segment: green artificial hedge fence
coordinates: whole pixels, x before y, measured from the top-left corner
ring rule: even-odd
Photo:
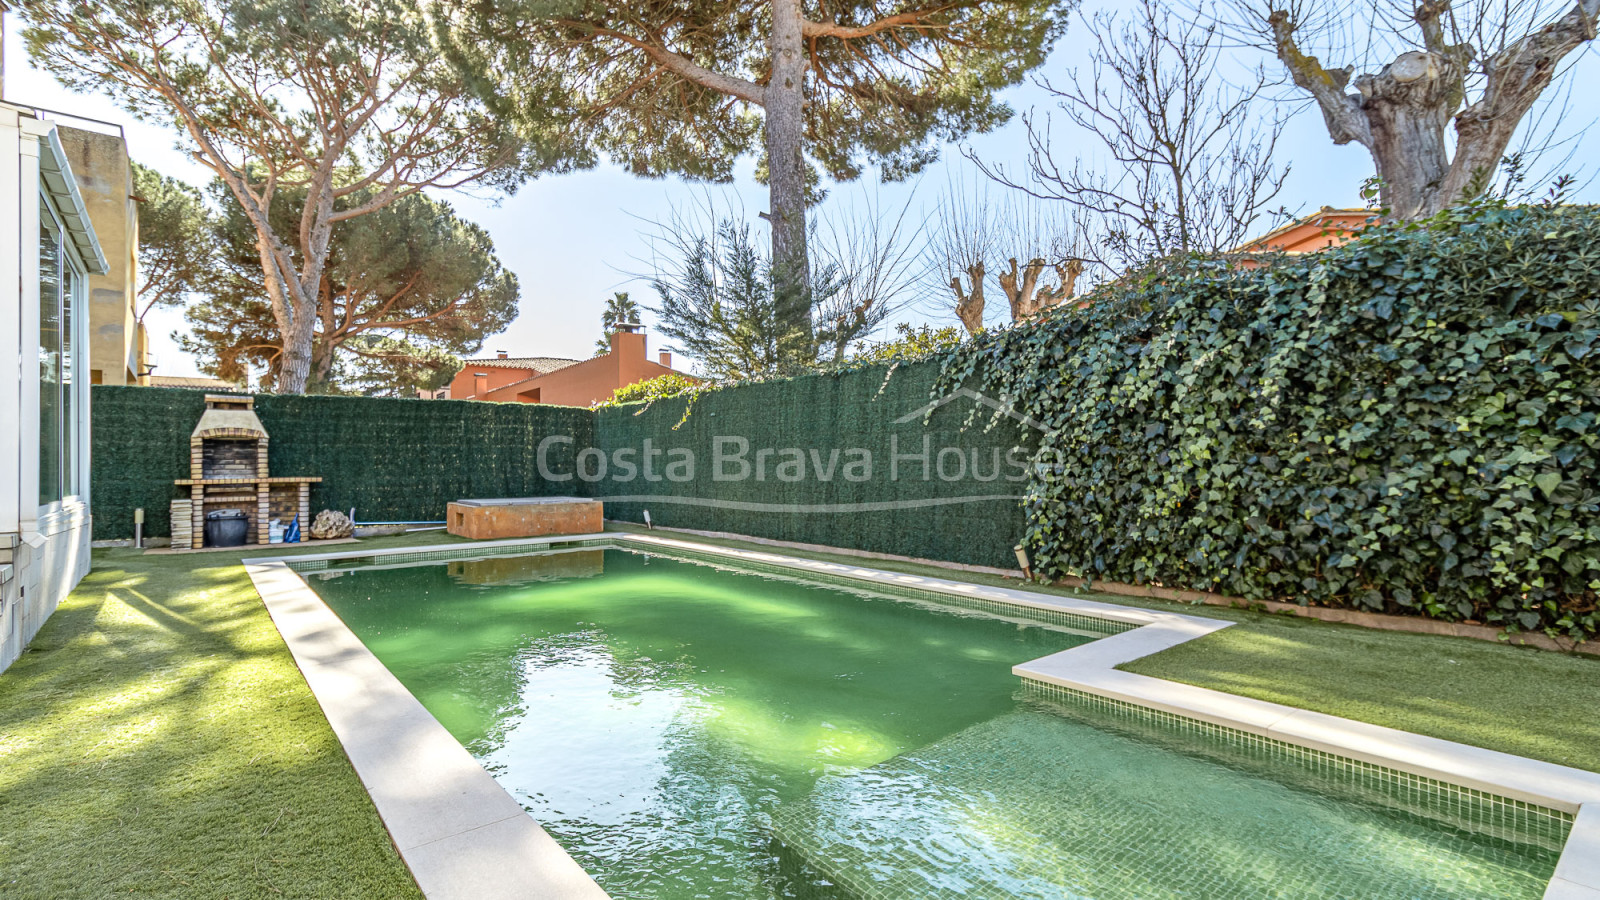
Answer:
[[[657,524],[991,566],[1016,567],[1014,547],[1025,528],[1019,502],[1035,440],[1030,429],[1007,417],[990,430],[980,421],[968,428],[976,410],[990,411],[965,393],[923,416],[939,369],[931,361],[896,367],[875,366],[841,374],[817,374],[705,393],[693,401],[686,420],[684,398],[598,410],[595,429],[600,446],[611,454],[628,447],[640,458],[647,440],[664,451],[659,460],[693,459],[694,480],[645,482],[641,474],[626,483],[609,477],[593,483],[594,494],[606,499],[607,516],[639,523],[646,508]],[[717,480],[717,438],[724,438],[722,476],[738,476],[741,441],[748,477]]]
[[[1104,294],[1087,310],[1056,313],[1031,326],[987,334],[957,350],[942,372],[946,386],[980,378],[1050,430],[1045,441],[1060,452],[1060,463],[1036,470],[1029,485],[1027,541],[1042,572],[1215,591],[1257,600],[1291,601],[1592,636],[1600,623],[1600,211],[1593,207],[1489,208],[1447,214],[1429,224],[1376,228],[1347,247],[1248,272],[1213,263],[1168,270]]]
[[[468,497],[577,495],[607,498],[607,516],[637,523],[648,508],[656,523],[986,565],[1014,566],[1013,546],[1024,532],[1020,501],[1032,432],[1009,418],[996,428],[968,425],[983,407],[966,394],[921,416],[939,369],[925,363],[790,379],[704,394],[685,420],[685,399],[593,410],[538,405],[257,394],[255,409],[270,437],[269,464],[272,475],[322,475],[312,494],[313,508],[356,509],[358,521],[442,521],[448,501]],[[96,539],[128,538],[135,507],[146,508],[148,535],[169,535],[168,502],[186,494],[172,482],[188,476],[188,439],[204,407],[202,391],[98,386],[93,391],[93,499]],[[719,437],[746,441],[747,479],[715,479]],[[737,475],[736,444],[725,445],[724,474]],[[682,458],[694,460],[694,480],[680,482]],[[641,468],[647,450],[653,451],[649,476]],[[637,470],[632,480],[621,480],[630,464]]]
[[[540,479],[534,455],[542,438],[552,433],[575,436],[576,445],[549,454],[552,464],[571,465],[576,448],[591,443],[593,417],[590,410],[557,406],[319,396],[257,395],[255,409],[269,436],[269,468],[273,476],[319,475],[325,480],[312,488],[312,509],[355,510],[359,521],[443,521],[447,502],[467,497],[546,496],[570,492],[564,486]],[[202,391],[114,386],[95,386],[92,391],[92,503],[95,539],[130,538],[135,507],[146,509],[146,532],[156,537],[170,534],[169,501],[188,495],[172,481],[188,477],[188,440],[204,408]]]

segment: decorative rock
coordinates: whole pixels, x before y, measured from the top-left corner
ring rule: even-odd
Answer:
[[[323,510],[317,514],[311,525],[308,534],[313,539],[324,540],[350,537],[354,527],[352,521],[343,513],[332,510]]]

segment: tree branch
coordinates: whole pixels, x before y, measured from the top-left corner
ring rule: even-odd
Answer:
[[[1287,11],[1279,9],[1272,12],[1267,20],[1272,32],[1275,53],[1288,70],[1294,83],[1312,95],[1322,112],[1331,136],[1336,144],[1345,144],[1354,141],[1368,147],[1373,143],[1370,126],[1357,98],[1343,92],[1352,73],[1352,69],[1325,70],[1317,58],[1302,52],[1293,37],[1296,28]]]
[[[764,106],[765,96],[761,85],[748,80],[715,72],[655,42],[634,37],[625,33],[580,20],[567,20],[557,19],[557,23],[625,43],[638,49],[662,67],[689,81],[715,91],[732,96],[756,106]]]
[[[861,26],[848,26],[837,24],[802,20],[802,36],[808,38],[830,37],[847,40],[873,36],[888,30],[907,26],[922,27],[922,22],[930,16],[951,8],[947,6],[931,9],[900,13],[881,18],[869,24]]]

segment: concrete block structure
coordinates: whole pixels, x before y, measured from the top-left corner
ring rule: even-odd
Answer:
[[[597,500],[573,497],[535,497],[530,498],[481,499],[450,502],[447,508],[447,529],[450,534],[481,540],[556,535],[598,533],[604,529],[602,503]]]

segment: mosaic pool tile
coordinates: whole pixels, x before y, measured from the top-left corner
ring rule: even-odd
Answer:
[[[1267,898],[1539,898],[1556,862],[1555,851],[1470,832],[1287,784],[1044,711],[1023,710],[971,727],[954,736],[858,773],[823,778],[806,802],[780,810],[773,823],[777,838],[819,881],[860,900],[986,900],[990,898],[1086,898],[1116,900]]]
[[[1115,727],[1168,746],[1242,766],[1277,779],[1308,785],[1357,800],[1375,802],[1454,827],[1520,843],[1529,843],[1560,852],[1574,821],[1569,813],[1258,735],[1028,678],[1022,678],[1025,695],[1048,702],[1055,711],[1078,718],[1100,727]]]

